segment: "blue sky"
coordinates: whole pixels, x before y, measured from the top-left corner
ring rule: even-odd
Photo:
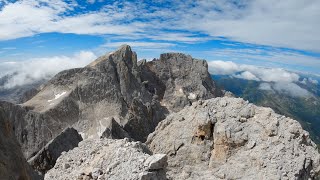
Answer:
[[[150,59],[159,57],[159,53],[170,52],[181,52],[189,54],[197,58],[205,59],[209,61],[232,61],[239,64],[246,64],[274,68],[280,68],[311,73],[320,74],[320,0],[285,0],[281,1],[275,0],[232,0],[174,1],[158,0],[144,1],[70,0],[57,0],[53,1],[45,0],[0,0],[0,67],[1,71],[12,66],[6,66],[8,62],[31,61],[35,59],[44,61],[53,58],[77,57],[82,51],[89,58],[99,56],[115,49],[120,45],[125,43],[130,45],[137,51],[139,59],[145,58]]]

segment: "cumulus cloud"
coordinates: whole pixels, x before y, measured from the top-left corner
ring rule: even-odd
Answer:
[[[290,72],[280,68],[266,68],[250,65],[240,65],[230,61],[210,61],[208,64],[210,73],[216,75],[233,75],[234,77],[238,77],[243,79],[260,81],[271,82],[295,82],[299,81],[299,75],[295,73]],[[239,71],[240,75],[237,74]]]
[[[309,76],[308,81],[314,84],[318,84],[318,80],[314,79],[310,77]]]
[[[299,81],[300,76],[296,73],[290,72],[283,69],[277,68],[267,68],[250,65],[240,65],[230,61],[225,62],[223,61],[212,61],[208,63],[209,67],[209,72],[214,75],[230,75],[231,77],[249,80],[252,80],[261,82],[258,88],[262,90],[272,91],[276,91],[282,93],[286,93],[292,96],[298,97],[302,97],[313,96],[310,92],[297,85],[298,82],[309,81],[317,84],[317,81],[311,78],[305,79],[303,81]]]
[[[283,92],[295,97],[306,97],[311,96],[311,93],[305,89],[301,88],[301,87],[294,83],[275,83],[273,87],[273,88],[279,92]]]
[[[291,95],[289,96],[298,97],[311,97],[312,95],[312,93],[311,93],[305,89],[301,88],[301,87],[294,83],[283,83],[279,82],[273,83],[269,83],[263,82],[262,84],[261,82],[258,88],[261,90],[276,92],[285,93]]]
[[[272,89],[271,85],[268,83],[261,83],[258,88],[262,90],[271,91]]]
[[[306,78],[303,78],[303,80],[299,82],[301,82],[303,84],[307,84],[308,82],[316,85],[319,83],[318,80],[314,79],[310,77]]]
[[[97,58],[94,53],[87,51],[83,51],[78,53],[77,53],[72,56],[59,56],[40,58],[36,58],[23,61],[8,62],[4,62],[0,63],[0,73],[1,71],[0,77],[8,74],[13,75],[5,85],[1,88],[11,88],[17,86],[28,84],[41,80],[50,78],[62,70],[79,67],[83,67],[95,59]]]
[[[255,75],[248,71],[243,71],[245,72],[241,72],[240,74],[233,75],[234,77],[242,79],[251,80],[259,81],[259,80]]]
[[[208,63],[209,67],[209,70],[211,74],[218,75],[228,75],[233,74],[239,71],[240,66],[230,61],[209,61]]]

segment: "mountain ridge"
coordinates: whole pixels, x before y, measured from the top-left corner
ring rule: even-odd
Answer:
[[[19,122],[16,126],[16,135],[27,159],[31,158],[43,145],[56,136],[66,127],[72,126],[78,130],[85,138],[101,136],[111,118],[113,118],[133,139],[145,141],[148,134],[153,131],[158,122],[166,117],[169,111],[177,111],[181,109],[185,106],[198,99],[204,99],[214,97],[221,94],[215,87],[214,83],[210,78],[205,61],[197,60],[185,55],[172,53],[161,56],[159,60],[155,60],[150,62],[141,62],[138,67],[136,53],[132,51],[130,46],[124,45],[114,52],[102,57],[85,67],[66,70],[59,73],[44,85],[40,92],[31,99],[20,106],[13,106],[12,110],[23,112],[16,118],[11,116],[11,118],[15,118],[14,122]],[[196,80],[190,81],[183,80],[183,78],[194,76],[201,71],[202,73]],[[187,98],[191,93],[195,93],[198,97]],[[189,68],[179,69],[181,67],[187,67]],[[26,137],[22,140],[20,137]],[[201,83],[204,82],[205,86]]]
[[[211,78],[206,61],[196,59],[181,53],[162,53],[159,59],[137,61],[137,54],[126,44],[117,50],[102,56],[86,66],[60,72],[45,84],[38,93],[25,103],[16,105],[8,102],[0,102],[0,123],[12,132],[12,139],[16,139],[22,149],[17,154],[27,159],[34,169],[44,173],[44,179],[67,179],[71,177],[81,179],[169,179],[210,179],[241,178],[254,179],[256,174],[260,178],[306,179],[318,177],[320,170],[320,156],[315,145],[311,140],[308,133],[302,129],[298,122],[275,113],[270,109],[255,106],[241,99],[227,97]],[[64,144],[63,138],[72,136],[71,143]],[[10,148],[7,143],[2,143],[0,138],[0,148]],[[26,169],[31,167],[27,164],[22,164]],[[229,168],[236,169],[234,174]],[[197,167],[194,172],[191,167]]]

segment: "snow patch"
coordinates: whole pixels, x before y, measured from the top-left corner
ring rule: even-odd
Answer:
[[[54,99],[48,100],[48,102],[51,102],[58,99],[67,93],[66,92],[66,91],[63,92],[59,94],[56,94]]]

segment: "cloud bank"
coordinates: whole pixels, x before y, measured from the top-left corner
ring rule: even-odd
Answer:
[[[59,72],[63,70],[69,69],[71,68],[82,67],[88,64],[95,59],[96,59],[96,55],[94,53],[87,51],[84,51],[77,53],[70,57],[66,56],[59,56],[40,58],[31,59],[23,61],[7,62],[0,62],[0,77],[3,77],[5,75],[13,75],[8,82],[4,84],[1,88],[10,88],[23,85],[30,84],[40,80],[46,80],[52,77]]]
[[[52,32],[99,35],[109,35],[111,39],[125,38],[130,39],[139,39],[146,38],[154,40],[159,40],[192,43],[222,37],[240,42],[298,49],[316,51],[320,52],[320,28],[320,1],[314,0],[253,0],[249,1],[245,0],[222,0],[200,1],[172,1],[164,0],[150,1],[146,0],[134,1],[103,1],[87,0],[88,4],[84,6],[85,0],[81,5],[76,1],[57,0],[53,1],[45,0],[22,0],[11,3],[4,0],[0,5],[0,40],[4,40],[30,36],[41,33]],[[86,9],[93,4],[97,5],[98,9]]]
[[[300,77],[298,74],[291,72],[285,70],[280,68],[266,68],[250,65],[239,65],[233,62],[229,61],[210,61],[208,64],[210,73],[216,75],[232,75],[235,77],[249,80],[253,80],[269,82],[298,82]],[[238,76],[237,74],[238,72],[242,73]]]
[[[232,77],[241,79],[258,81],[261,82],[258,88],[262,90],[271,91],[275,91],[288,94],[295,97],[309,97],[313,94],[298,85],[300,83],[307,83],[308,80],[311,83],[317,84],[318,82],[317,80],[310,78],[306,78],[300,81],[300,76],[296,73],[290,72],[283,69],[277,68],[267,68],[250,65],[239,65],[233,62],[229,61],[212,61],[208,63],[209,67],[209,72],[214,75],[228,75]]]
[[[319,83],[318,80],[314,79],[310,77],[306,78],[304,78],[301,82],[301,83],[306,84],[309,82],[316,85]]]

